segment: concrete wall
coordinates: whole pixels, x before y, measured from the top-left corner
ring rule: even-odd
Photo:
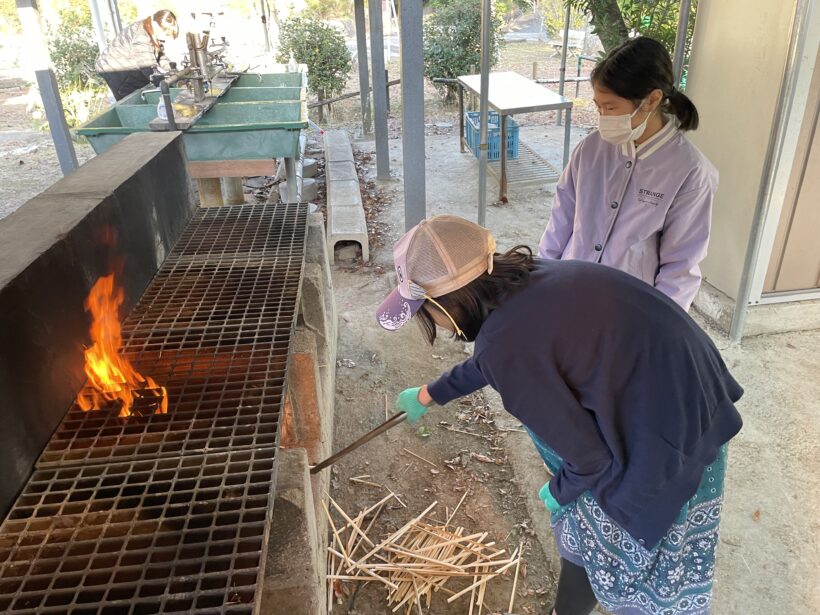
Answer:
[[[299,314],[289,360],[287,390],[280,434],[279,466],[271,532],[263,576],[260,614],[323,615],[327,614],[326,587],[326,557],[328,524],[322,505],[330,488],[330,467],[314,475],[309,474],[309,466],[328,457],[332,451],[332,445],[337,333],[337,321],[324,224],[322,214],[312,214],[309,219],[305,258],[305,267],[300,296]]]
[[[702,265],[705,280],[734,299],[739,287],[772,119],[785,63],[795,0],[700,0],[690,61],[687,92],[700,111],[701,127],[689,137],[717,167],[720,173],[720,185],[715,202],[709,254]]]
[[[181,232],[193,212],[183,144],[177,133],[143,133],[130,136],[105,154],[93,159],[0,222],[0,426],[0,519],[5,513],[32,469],[34,463],[85,380],[82,349],[88,345],[89,320],[83,308],[84,299],[98,277],[114,272],[127,297],[123,309],[130,311]]]

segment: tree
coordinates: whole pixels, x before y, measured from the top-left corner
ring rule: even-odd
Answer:
[[[606,52],[610,51],[628,39],[631,31],[657,39],[666,47],[671,55],[674,51],[674,47],[677,29],[680,0],[565,0],[569,5],[590,15],[594,33],[598,35]],[[697,0],[693,0],[690,13],[686,41],[686,56],[691,42],[697,8]]]
[[[479,67],[481,60],[481,0],[447,0],[437,2],[435,12],[426,19],[424,26],[424,68],[425,76],[430,79],[442,78],[451,79],[469,73],[471,67]],[[494,10],[491,21],[490,43],[490,65],[494,66],[499,58],[501,45],[503,41],[501,33],[501,20]],[[445,91],[448,102],[452,100],[455,90],[453,85],[437,85],[437,89]]]
[[[629,31],[623,17],[617,0],[568,0],[568,4],[574,8],[582,10],[589,14],[593,33],[597,35],[607,53],[629,38]]]
[[[281,63],[288,63],[291,53],[296,61],[307,65],[309,90],[321,99],[340,94],[346,84],[351,67],[351,57],[343,36],[335,29],[313,18],[296,16],[281,23],[277,61]]]

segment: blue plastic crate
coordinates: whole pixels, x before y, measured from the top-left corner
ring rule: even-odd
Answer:
[[[490,111],[488,115],[488,160],[493,161],[500,160],[500,126],[499,113]],[[479,140],[480,112],[467,112],[465,116],[465,133],[467,144],[476,157],[479,158]],[[519,144],[519,127],[516,121],[511,117],[507,116],[507,159],[514,159],[518,158]]]

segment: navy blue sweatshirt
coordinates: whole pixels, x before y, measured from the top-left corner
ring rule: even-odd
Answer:
[[[744,392],[728,371],[714,343],[676,303],[643,281],[617,270],[591,262],[539,260],[527,286],[510,297],[486,319],[476,339],[474,355],[429,386],[430,396],[440,405],[490,384],[501,395],[505,408],[561,455],[565,463],[550,483],[551,493],[562,506],[570,503],[589,490],[604,511],[647,548],[656,544],[670,528],[682,505],[694,495],[706,466],[716,459],[719,447],[732,438],[743,424],[734,404]]]

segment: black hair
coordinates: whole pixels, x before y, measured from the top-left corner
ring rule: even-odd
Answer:
[[[465,286],[435,299],[452,317],[461,329],[468,341],[474,341],[487,317],[507,299],[510,295],[527,286],[530,274],[535,266],[532,250],[528,246],[520,245],[502,254],[496,253],[493,257],[493,270],[491,274],[486,272]],[[432,345],[436,338],[436,327],[429,310],[439,310],[433,303],[427,300],[416,314],[416,318],[427,340]]]
[[[175,23],[178,20],[173,12],[169,10],[159,10],[153,14],[152,18],[156,23],[161,24],[165,18],[169,18]]]
[[[662,107],[663,112],[676,116],[681,130],[696,130],[699,123],[698,111],[690,99],[677,89],[674,79],[672,61],[666,48],[657,40],[647,37],[639,36],[623,43],[614,49],[596,65],[591,74],[592,84],[599,84],[619,96],[630,100],[637,105],[655,89],[659,89],[663,92]]]

